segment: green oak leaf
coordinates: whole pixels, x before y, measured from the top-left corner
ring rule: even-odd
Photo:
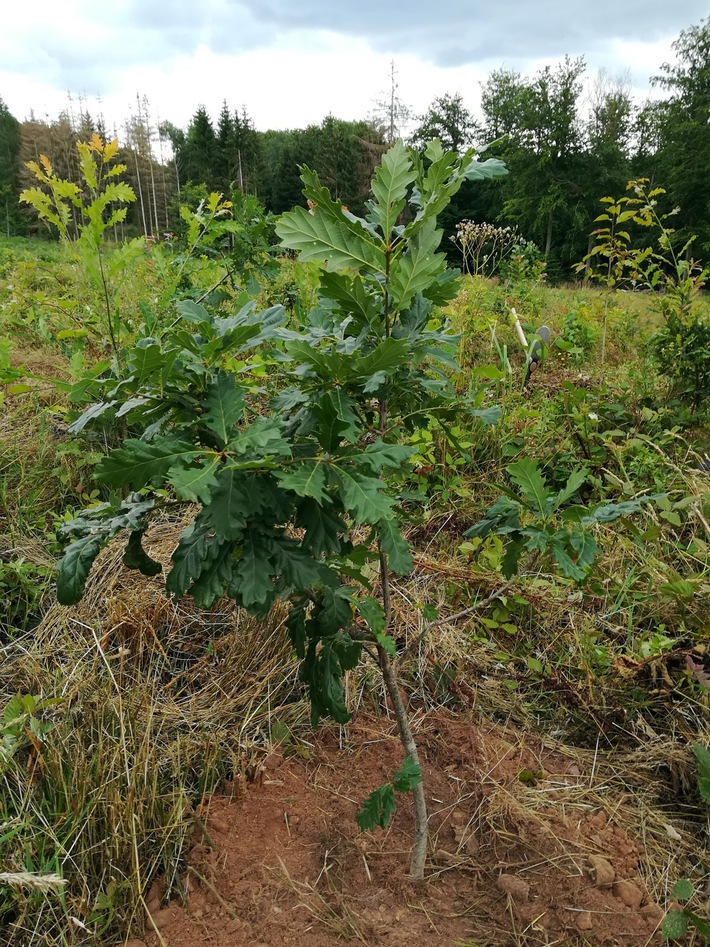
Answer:
[[[195,467],[172,469],[167,476],[168,482],[173,486],[176,495],[179,499],[191,502],[199,502],[206,505],[211,501],[213,489],[217,486],[216,473],[220,470],[221,462],[218,456],[206,457],[200,466]]]
[[[400,575],[407,575],[412,571],[414,563],[409,545],[402,536],[397,521],[393,518],[382,521],[378,527],[378,533],[383,551],[387,554],[388,567],[394,572]]]
[[[388,240],[400,214],[406,205],[406,199],[409,187],[417,177],[410,154],[400,139],[383,156],[380,166],[376,170],[372,185],[373,201],[369,206],[373,221],[378,222],[385,240]]]
[[[394,786],[390,783],[386,783],[375,790],[365,799],[360,810],[356,815],[356,821],[361,831],[371,831],[378,826],[385,830],[396,810],[395,793]]]
[[[275,475],[281,486],[294,492],[300,497],[311,497],[321,504],[330,503],[328,495],[325,491],[326,481],[325,464],[319,460],[309,460],[282,471],[277,471]]]
[[[244,607],[264,603],[272,595],[274,588],[272,580],[276,570],[272,559],[265,551],[258,532],[250,529],[246,532],[242,549],[236,566],[235,575],[229,590],[233,594],[237,593]]]
[[[381,480],[365,476],[356,471],[343,468],[334,469],[335,476],[340,482],[342,493],[343,504],[358,523],[376,524],[392,516],[391,512],[394,501],[384,492],[385,484]]]
[[[346,524],[334,509],[320,506],[314,499],[308,498],[298,505],[296,520],[296,525],[305,530],[304,545],[311,550],[316,557],[331,554],[338,554],[341,550],[341,536],[346,532]]]
[[[170,469],[187,466],[204,455],[203,450],[186,441],[181,440],[173,436],[159,436],[148,442],[135,439],[125,439],[122,447],[115,450],[101,461],[95,471],[95,477],[99,482],[108,483],[116,487],[129,486],[136,490],[150,483],[161,484]]]
[[[74,605],[80,601],[84,593],[86,583],[91,567],[99,552],[108,541],[110,537],[109,532],[100,532],[81,537],[69,545],[65,551],[60,564],[60,569],[57,584],[57,599],[61,605]]]
[[[178,599],[188,591],[193,583],[198,581],[204,572],[211,572],[215,564],[224,553],[225,539],[214,534],[209,524],[199,518],[182,532],[177,547],[172,556],[172,567],[166,579],[166,589],[173,598]]]
[[[422,777],[421,766],[411,756],[407,756],[400,767],[395,773],[393,779],[393,784],[396,791],[402,793],[411,791],[417,785],[422,782]]]
[[[131,531],[122,561],[127,568],[139,570],[143,575],[150,576],[159,575],[162,571],[162,564],[151,558],[147,554],[143,548],[142,541],[144,530]]]
[[[235,377],[231,374],[220,371],[216,379],[208,389],[205,401],[205,412],[203,419],[206,426],[217,435],[221,447],[226,446],[233,434],[235,426],[241,417],[246,403],[246,398],[243,390],[237,388]]]

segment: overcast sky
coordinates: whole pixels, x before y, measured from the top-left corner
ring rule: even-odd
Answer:
[[[153,115],[184,127],[200,103],[216,117],[224,97],[233,109],[244,104],[259,129],[301,127],[330,113],[344,119],[365,118],[388,89],[390,60],[395,60],[400,98],[418,114],[439,94],[460,91],[468,108],[477,110],[481,80],[501,64],[527,74],[566,55],[586,57],[589,77],[602,67],[613,75],[628,71],[633,89],[641,99],[648,94],[648,80],[663,62],[673,58],[671,44],[681,30],[699,22],[709,11],[703,0],[536,0],[406,0],[181,0],[32,0],[26,7],[14,0],[6,0],[0,31],[0,94],[16,118],[54,116],[68,105],[67,92],[73,96],[75,111],[82,96],[90,113],[102,112],[109,127],[124,121],[139,94],[148,96]]]

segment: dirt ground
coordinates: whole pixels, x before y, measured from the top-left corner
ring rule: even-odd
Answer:
[[[345,942],[392,947],[522,945],[621,945],[635,947],[659,943],[662,911],[644,885],[643,849],[631,827],[621,828],[610,796],[606,808],[588,788],[592,781],[574,760],[486,723],[479,727],[440,712],[417,720],[431,819],[431,843],[426,882],[416,883],[406,877],[413,817],[409,796],[398,798],[398,810],[387,832],[360,834],[354,819],[360,803],[372,789],[389,779],[402,758],[393,724],[386,718],[360,718],[342,732],[338,728],[320,731],[309,746],[291,744],[265,759],[248,787],[235,786],[231,797],[213,797],[198,815],[204,831],[197,832],[184,879],[187,901],[162,903],[160,884],[154,885],[147,899],[148,919],[147,947],[324,947]]]

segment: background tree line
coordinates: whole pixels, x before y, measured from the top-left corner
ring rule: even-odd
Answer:
[[[483,85],[480,115],[471,114],[458,91],[436,98],[408,138],[415,147],[436,136],[448,147],[460,149],[472,144],[491,143],[488,153],[504,159],[511,174],[478,187],[463,186],[442,222],[449,234],[461,218],[512,225],[544,251],[551,275],[567,279],[571,266],[585,255],[600,196],[621,194],[630,178],[645,177],[668,189],[668,203],[682,208],[676,222],[683,235],[697,234],[695,255],[710,259],[710,18],[683,31],[674,43],[675,63],[665,64],[651,82],[664,97],[635,104],[627,81],[602,74],[585,84],[585,61],[571,58],[528,77],[504,68],[492,72]],[[37,226],[18,206],[18,193],[31,182],[24,163],[48,153],[59,176],[78,181],[76,142],[96,131],[103,137],[119,137],[128,180],[138,196],[124,227],[128,233],[158,234],[179,229],[179,203],[195,204],[212,189],[228,193],[232,187],[258,197],[267,210],[280,214],[303,201],[298,169],[302,163],[314,168],[335,197],[358,212],[362,210],[372,172],[401,118],[401,102],[393,95],[389,103],[392,114],[355,122],[329,117],[302,129],[257,131],[245,107],[232,111],[225,100],[216,123],[201,105],[186,129],[153,119],[147,99],[137,99],[135,111],[121,129],[107,129],[82,108],[70,108],[54,120],[17,120],[0,100],[0,214],[6,235],[37,232]]]

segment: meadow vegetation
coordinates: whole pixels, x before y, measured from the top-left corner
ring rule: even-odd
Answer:
[[[23,197],[61,231],[59,244],[16,238],[0,241],[0,927],[15,945],[115,944],[144,930],[151,886],[160,878],[163,900],[184,895],[187,854],[196,836],[209,838],[204,814],[213,793],[244,790],[278,749],[309,760],[312,722],[347,738],[350,715],[396,716],[405,754],[361,805],[357,821],[364,831],[387,826],[402,793],[420,793],[412,875],[427,875],[426,809],[415,736],[429,716],[505,725],[569,752],[592,753],[625,814],[633,794],[644,800],[646,822],[622,827],[645,844],[646,885],[681,933],[707,918],[707,778],[710,582],[710,315],[688,236],[677,242],[662,193],[641,183],[606,202],[602,225],[579,272],[586,282],[548,286],[543,255],[530,242],[491,232],[506,252],[463,249],[467,273],[457,281],[445,262],[436,221],[463,183],[500,176],[503,167],[430,144],[423,155],[396,143],[381,162],[362,219],[349,211],[306,168],[303,192],[312,205],[272,218],[253,197],[213,195],[180,213],[184,231],[176,242],[109,241],[131,196],[113,146],[94,137],[79,150],[84,186],[63,184],[47,163],[34,168],[40,188]],[[549,327],[551,345],[533,347],[541,325]],[[521,770],[518,781],[533,786],[543,775]],[[516,315],[530,345],[521,346]]]

